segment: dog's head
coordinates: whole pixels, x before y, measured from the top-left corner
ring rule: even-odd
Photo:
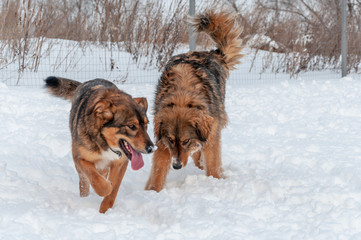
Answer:
[[[195,152],[199,151],[203,147],[209,136],[211,129],[213,118],[196,108],[178,107],[171,107],[162,110],[161,114],[156,114],[154,121],[157,141],[159,141],[168,148],[171,156],[172,166],[175,169],[179,169],[186,166],[189,156]]]
[[[99,135],[104,139],[111,150],[119,155],[125,155],[131,162],[132,168],[136,170],[141,168],[144,164],[141,153],[149,153],[154,152],[155,148],[147,133],[147,126],[149,122],[146,113],[148,106],[146,98],[131,98],[129,95],[122,92],[118,92],[115,94],[109,94],[99,98],[91,108],[90,114],[94,117],[97,125],[100,130]]]

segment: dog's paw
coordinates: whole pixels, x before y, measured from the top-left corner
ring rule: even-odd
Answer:
[[[214,169],[210,169],[212,170],[207,169],[206,174],[207,176],[211,176],[218,179],[225,179],[227,178],[225,174],[224,175],[224,170],[221,168],[215,170]]]
[[[113,207],[114,203],[114,201],[115,199],[110,196],[108,196],[104,198],[100,206],[99,211],[101,213],[105,213],[109,208]]]
[[[158,192],[160,192],[163,188],[163,186],[161,185],[152,184],[148,184],[145,186],[145,190],[147,191],[151,191],[152,190]]]

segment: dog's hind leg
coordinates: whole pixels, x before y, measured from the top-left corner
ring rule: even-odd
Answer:
[[[128,162],[127,158],[123,161],[117,162],[112,165],[110,169],[109,175],[109,179],[112,183],[113,189],[111,193],[103,199],[103,200],[100,206],[99,212],[101,213],[105,213],[109,208],[113,207],[120,185],[122,181],[127,168]]]
[[[158,144],[158,148],[154,153],[153,157],[153,161],[150,175],[145,187],[145,190],[153,190],[158,192],[162,190],[166,181],[166,178],[169,171],[171,162],[169,150],[162,144]]]
[[[87,177],[75,163],[75,167],[78,173],[79,179],[79,186],[80,196],[83,197],[87,197],[89,194],[89,190],[90,186],[89,181]]]
[[[83,174],[80,174],[79,177],[79,184],[80,196],[83,197],[87,197],[89,194],[89,190],[90,186],[88,178]]]

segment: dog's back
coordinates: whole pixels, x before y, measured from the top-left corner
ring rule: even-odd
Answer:
[[[229,70],[234,69],[236,64],[238,64],[243,56],[241,53],[242,47],[239,37],[241,30],[236,27],[235,16],[227,13],[217,13],[210,11],[195,17],[192,21],[193,27],[199,32],[205,32],[214,40],[217,46],[217,50],[207,51],[195,51],[175,56],[168,62],[158,84],[157,88],[155,104],[155,113],[168,106],[193,107],[206,111],[210,115],[219,119],[221,127],[225,125],[227,121],[227,117],[224,105],[226,80],[229,75]]]
[[[74,80],[52,76],[45,79],[46,87],[52,95],[73,101],[72,102],[69,119],[69,124],[73,141],[78,143],[82,142],[86,142],[96,150],[99,141],[90,141],[91,137],[94,140],[99,127],[95,118],[91,114],[96,103],[103,99],[109,99],[110,102],[112,97],[121,98],[126,103],[129,101],[129,106],[138,106],[130,101],[132,99],[130,95],[118,89],[116,85],[107,80],[99,79],[90,80],[83,83]],[[95,136],[90,136],[92,132]],[[87,141],[84,141],[86,137]],[[86,134],[82,133],[86,132]]]
[[[45,86],[49,91],[52,95],[63,98],[68,100],[72,100],[78,98],[83,95],[94,87],[99,85],[100,86],[112,88],[117,88],[115,84],[114,84],[109,81],[102,79],[96,79],[88,81],[83,83],[73,80],[60,77],[50,76],[45,79]]]
[[[45,79],[45,86],[49,91],[52,95],[66,99],[71,100],[72,100],[73,97],[76,89],[81,84],[80,82],[69,79],[52,76],[50,76]]]

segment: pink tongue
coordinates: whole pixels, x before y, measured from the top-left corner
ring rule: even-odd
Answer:
[[[144,166],[144,162],[141,154],[133,149],[131,146],[130,148],[132,152],[131,166],[133,170],[138,170],[140,169]]]

